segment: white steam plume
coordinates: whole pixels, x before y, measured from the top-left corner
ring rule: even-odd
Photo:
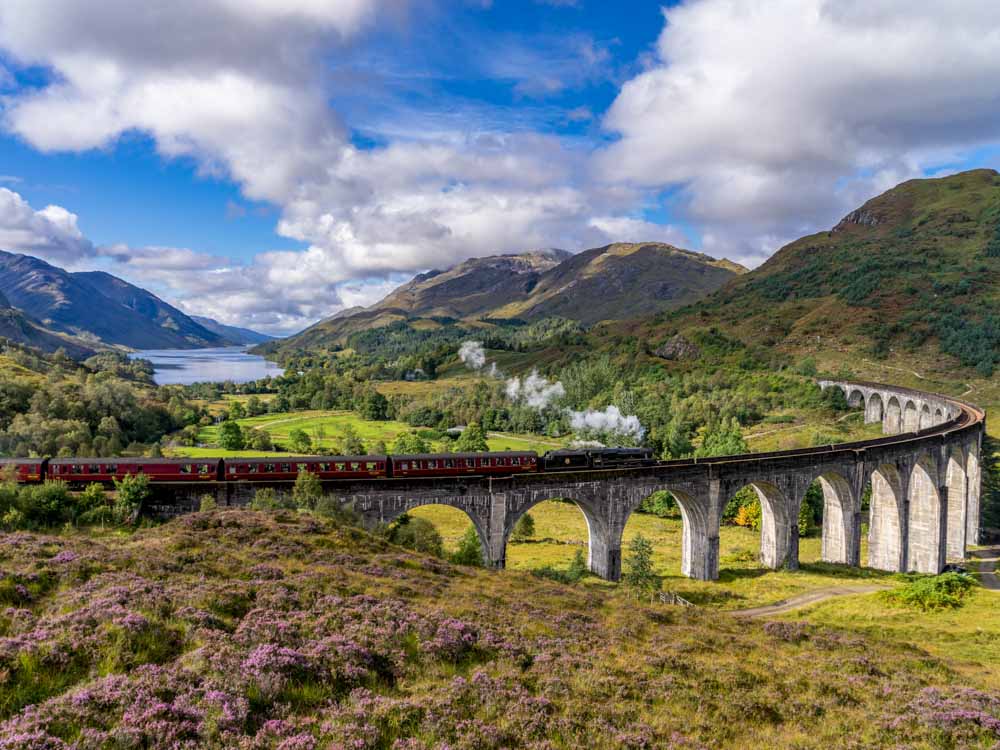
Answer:
[[[522,401],[531,407],[540,410],[549,406],[557,399],[565,395],[565,390],[561,382],[551,382],[538,374],[537,370],[533,370],[530,374],[523,379],[516,377],[507,380],[506,392],[511,401]]]
[[[610,405],[603,411],[588,410],[584,412],[574,411],[569,412],[571,426],[576,433],[610,433],[634,438],[638,442],[642,440],[645,431],[636,415],[623,415],[617,406]]]
[[[461,361],[468,367],[473,370],[478,371],[482,369],[486,362],[486,355],[485,350],[481,342],[469,340],[462,343],[458,351],[458,355]]]
[[[487,363],[485,348],[481,342],[470,340],[462,343],[458,351],[458,355],[460,359],[468,368],[492,378],[502,378],[503,374],[494,362]]]

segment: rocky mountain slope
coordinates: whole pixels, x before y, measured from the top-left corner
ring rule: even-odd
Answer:
[[[73,337],[81,347],[94,348],[117,345],[140,349],[159,348],[195,348],[227,345],[228,340],[208,330],[180,311],[148,292],[108,274],[100,272],[71,273],[30,256],[0,252],[0,291],[13,306],[54,332]]]
[[[274,337],[249,329],[235,326],[225,325],[211,318],[199,316],[190,316],[194,321],[208,330],[226,339],[234,344],[248,346],[262,343],[272,340]]]
[[[725,286],[690,307],[640,322],[606,329],[615,337],[627,333],[649,343],[652,350],[689,328],[714,328],[731,337],[802,356],[821,355],[830,363],[893,358],[895,365],[945,371],[960,368],[988,377],[1000,362],[1000,173],[982,168],[942,178],[910,180],[865,203],[827,231],[809,235],[787,245],[756,270],[730,280]]]
[[[322,349],[344,344],[350,334],[403,321],[418,325],[420,321],[445,319],[477,325],[482,321],[511,320],[534,321],[557,316],[589,325],[603,320],[627,318],[667,310],[693,301],[746,270],[736,264],[660,243],[619,243],[574,254],[559,250],[534,251],[521,254],[471,259],[443,271],[435,270],[417,276],[368,309],[339,314],[281,342],[263,347],[269,353],[306,349]]]

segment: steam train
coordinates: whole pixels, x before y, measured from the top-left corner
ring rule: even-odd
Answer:
[[[21,458],[0,459],[0,471],[22,483],[36,483],[48,480],[61,480],[73,485],[96,483],[110,483],[127,475],[145,474],[153,482],[195,482],[286,481],[295,480],[300,472],[310,472],[325,480],[348,480],[382,478],[426,478],[464,476],[507,476],[530,473],[610,469],[648,466],[656,463],[652,450],[647,448],[592,448],[579,450],[564,449],[547,452],[543,455],[528,451],[403,455],[240,458],[57,458],[53,459]]]

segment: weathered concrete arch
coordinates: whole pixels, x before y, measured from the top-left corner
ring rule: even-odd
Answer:
[[[496,559],[491,550],[488,522],[481,513],[477,513],[474,508],[470,508],[469,504],[461,498],[443,496],[441,497],[415,497],[401,507],[392,508],[383,513],[380,522],[386,524],[391,523],[404,514],[421,507],[439,506],[452,508],[461,512],[469,519],[475,528],[479,538],[484,564],[490,567],[502,567],[502,562]]]
[[[924,403],[920,410],[918,422],[918,429],[924,429],[933,426],[933,419],[929,404]]]
[[[905,569],[905,559],[904,531],[906,520],[905,490],[903,478],[897,468],[889,463],[875,467],[871,473],[871,490],[868,561],[869,567],[887,571],[901,571]]]
[[[935,410],[933,418],[933,424],[937,425],[945,421],[945,415],[940,407]]]
[[[944,564],[945,558],[944,535],[946,531],[942,516],[943,506],[939,490],[938,467],[929,454],[924,453],[918,457],[911,470],[907,497],[908,507],[906,536],[907,542],[907,570],[924,573],[939,573]]]
[[[946,542],[946,558],[959,561],[964,558],[966,549],[968,492],[967,467],[965,452],[961,446],[955,445],[948,452],[946,470],[946,519],[947,523]]]
[[[916,432],[919,428],[919,412],[916,404],[913,400],[908,400],[903,408],[902,417],[902,432]]]
[[[865,408],[865,397],[863,393],[860,389],[855,388],[853,389],[846,389],[845,395],[848,406],[852,408]]]
[[[877,392],[872,392],[868,398],[865,409],[865,423],[870,424],[882,422],[884,418],[884,405],[881,395]]]
[[[893,435],[898,434],[903,431],[903,414],[902,407],[899,400],[896,396],[891,396],[886,404],[883,428],[883,432],[889,435]]]
[[[515,514],[510,515],[506,520],[503,537],[503,560],[506,561],[506,551],[514,528],[519,520],[539,504],[552,501],[566,501],[577,507],[584,519],[588,534],[588,552],[587,559],[588,569],[600,575],[594,566],[601,568],[602,564],[606,564],[608,548],[607,540],[600,539],[602,529],[605,524],[600,523],[593,512],[589,512],[580,501],[569,496],[560,496],[547,498],[533,498],[531,502],[518,508]],[[620,563],[620,544],[621,540],[619,537],[617,546],[619,553],[619,565]],[[595,550],[595,540],[600,548]]]
[[[822,489],[824,499],[822,527],[821,558],[826,562],[841,563],[856,566],[860,564],[860,502],[852,489],[851,482],[839,472],[831,471],[816,477]]]
[[[786,566],[796,570],[798,566],[798,505],[802,500],[801,496],[793,499],[773,482],[759,479],[754,479],[731,489],[727,494],[723,507],[738,492],[749,485],[755,492],[761,507],[761,524],[760,561],[765,566],[775,570]]]

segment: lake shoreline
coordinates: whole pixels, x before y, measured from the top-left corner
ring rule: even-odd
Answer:
[[[274,378],[285,373],[281,366],[262,357],[249,353],[249,347],[237,346],[200,349],[178,349],[142,350],[131,353],[129,358],[150,360],[154,368],[154,382],[158,385],[191,385],[197,383],[214,383],[223,382],[246,383],[270,376]]]

